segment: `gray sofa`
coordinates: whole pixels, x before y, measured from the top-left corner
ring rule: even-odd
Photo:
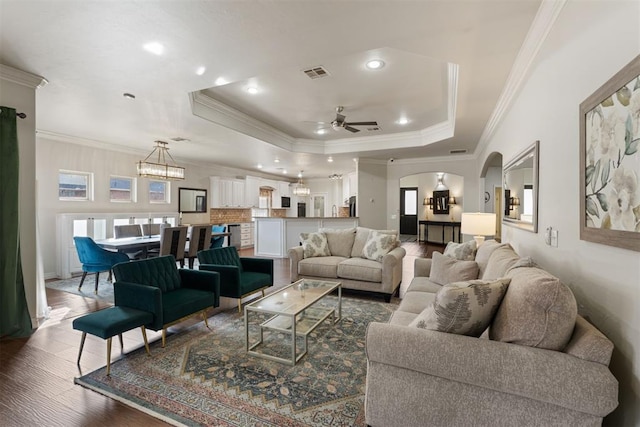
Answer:
[[[427,306],[433,306],[436,293],[442,286],[432,281],[432,259],[415,259],[415,275],[399,307],[387,323],[370,323],[366,338],[367,370],[365,408],[367,424],[373,427],[464,425],[499,426],[551,425],[595,426],[618,405],[618,384],[608,367],[614,344],[576,312],[577,308],[572,292],[556,278],[533,264],[530,259],[521,259],[509,245],[490,241],[479,248],[475,258],[481,279],[509,278],[510,282],[487,331],[480,337],[460,335],[417,327],[414,321]]]
[[[302,278],[337,280],[341,282],[343,289],[349,289],[369,292],[383,296],[388,303],[393,295],[397,291],[402,280],[402,263],[406,252],[404,248],[400,247],[396,230],[375,230],[380,233],[396,235],[397,245],[379,261],[363,258],[363,250],[370,234],[374,230],[365,227],[359,227],[343,230],[323,229],[319,230],[326,235],[331,256],[323,256],[305,257],[302,245],[288,249],[290,261],[290,276],[292,282]]]

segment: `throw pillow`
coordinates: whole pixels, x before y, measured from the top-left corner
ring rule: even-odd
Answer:
[[[472,240],[464,243],[449,242],[446,246],[444,251],[444,255],[460,260],[464,260],[473,261],[475,258],[477,247],[476,240]]]
[[[491,322],[507,290],[510,279],[505,278],[494,281],[473,280],[468,282],[458,282],[443,286],[436,294],[434,303],[423,310],[409,325],[420,328],[462,335],[478,337],[484,332]]]
[[[437,252],[433,252],[432,257],[432,262],[429,279],[436,284],[445,285],[450,283],[468,280],[477,279],[478,273],[478,264],[474,261],[460,261],[447,256],[445,256]]]
[[[366,243],[367,243],[370,232],[374,230],[364,227],[356,227],[356,234],[354,242],[351,253],[351,257],[363,257],[363,250]],[[397,230],[375,230],[380,233],[387,234],[391,234],[397,237],[398,233]]]
[[[362,254],[365,258],[376,261],[381,262],[384,256],[396,247],[396,236],[392,234],[386,234],[373,230],[372,230],[364,247]]]
[[[500,247],[505,247],[509,244],[505,243],[500,243],[495,240],[491,239],[485,241],[478,247],[476,252],[475,259],[479,266],[479,277],[482,278],[490,257],[494,250]]]
[[[508,291],[489,329],[489,337],[493,340],[558,351],[562,351],[572,336],[577,316],[577,303],[571,290],[558,279],[540,268],[512,268],[508,275],[511,280]]]
[[[482,280],[493,280],[502,277],[504,277],[508,269],[512,267],[520,258],[518,254],[513,249],[508,243],[495,249],[490,256],[483,274],[481,277]]]
[[[507,270],[507,274],[512,270],[516,268],[533,267],[539,267],[533,260],[530,256],[526,256],[528,257],[522,257],[518,260]]]
[[[338,256],[350,258],[352,249],[356,235],[356,228],[342,229],[323,229],[318,230],[324,233],[327,239],[329,250],[332,256]]]
[[[301,233],[300,238],[302,243],[303,251],[303,257],[307,258],[325,256],[331,256],[329,249],[327,240],[325,234],[321,232],[313,232],[311,233]]]

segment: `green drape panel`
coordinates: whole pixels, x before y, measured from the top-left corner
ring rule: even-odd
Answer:
[[[0,234],[0,336],[29,336],[32,331],[32,325],[26,301],[20,253],[19,218],[19,151],[17,135],[16,113],[15,109],[0,106]]]

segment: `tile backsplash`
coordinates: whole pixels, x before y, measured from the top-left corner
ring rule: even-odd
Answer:
[[[233,208],[212,208],[210,211],[210,220],[212,224],[231,223],[236,223],[251,222],[252,218],[250,208],[245,209]],[[271,217],[283,218],[287,216],[287,209],[271,209]]]

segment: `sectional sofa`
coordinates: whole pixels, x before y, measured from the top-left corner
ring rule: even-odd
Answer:
[[[464,261],[436,253],[431,259],[415,259],[415,277],[388,323],[370,323],[366,338],[367,372],[365,406],[367,424],[373,427],[397,427],[454,425],[509,426],[597,426],[618,404],[618,382],[608,368],[613,348],[612,342],[577,312],[577,305],[571,290],[558,279],[534,264],[530,258],[522,258],[508,245],[489,240]],[[483,319],[474,319],[477,300],[483,302],[488,315]]]

